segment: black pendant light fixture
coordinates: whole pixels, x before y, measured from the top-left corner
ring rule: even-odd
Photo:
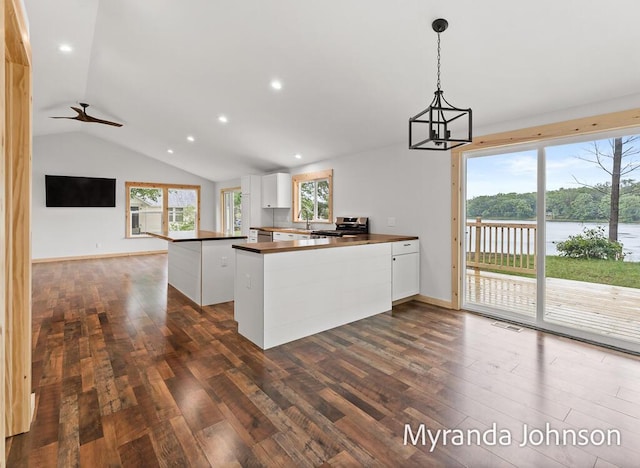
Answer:
[[[409,148],[414,149],[444,151],[472,142],[472,110],[454,107],[444,98],[440,80],[440,34],[448,28],[448,22],[444,19],[436,19],[432,24],[433,30],[438,34],[437,47],[437,89],[433,101],[426,109],[409,119]]]

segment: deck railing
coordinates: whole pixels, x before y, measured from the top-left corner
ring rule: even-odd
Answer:
[[[467,257],[466,261],[467,267],[479,270],[496,270],[529,273],[535,273],[536,257],[536,224],[510,223],[490,221],[484,221],[479,217],[474,221],[470,221],[466,223],[467,228],[465,237]]]

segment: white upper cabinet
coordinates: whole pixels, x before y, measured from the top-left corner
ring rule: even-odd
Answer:
[[[292,195],[291,180],[291,175],[286,173],[276,173],[263,176],[262,179],[262,208],[291,208]]]
[[[260,192],[261,186],[261,182],[262,176],[258,175],[249,175],[241,177],[241,190],[243,194],[255,193],[255,199],[259,199]]]
[[[241,176],[241,189],[242,193],[241,206],[241,233],[245,236],[249,236],[250,227],[258,227],[262,225],[261,190],[261,183],[262,177],[258,175]]]

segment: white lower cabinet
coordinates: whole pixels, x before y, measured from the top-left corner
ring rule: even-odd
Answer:
[[[419,240],[409,240],[411,241],[395,242],[392,245],[392,300],[394,301],[418,294],[420,289],[420,271]]]
[[[279,241],[283,241],[296,240],[296,234],[291,233],[279,232],[273,232],[273,240],[274,242]]]
[[[285,232],[273,232],[273,241],[282,241],[299,240],[310,239],[310,235],[301,234]]]

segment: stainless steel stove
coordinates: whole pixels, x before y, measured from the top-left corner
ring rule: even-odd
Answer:
[[[336,217],[336,229],[332,230],[320,230],[312,231],[311,235],[315,238],[328,237],[341,237],[347,235],[352,235],[369,234],[369,221],[368,217]]]

